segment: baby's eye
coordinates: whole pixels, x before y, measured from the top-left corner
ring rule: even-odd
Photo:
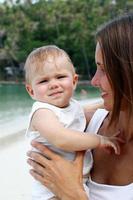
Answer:
[[[58,79],[62,79],[66,77],[65,75],[61,75],[56,78]]]
[[[49,81],[45,79],[43,80],[42,80],[38,83],[47,83]]]

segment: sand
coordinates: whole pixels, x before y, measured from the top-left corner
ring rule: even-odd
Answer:
[[[3,200],[30,200],[31,198],[31,178],[28,172],[29,170],[28,166],[26,162],[26,151],[27,147],[26,142],[23,134],[20,138],[16,137],[16,141],[15,142],[15,137],[11,140],[10,141],[8,137],[5,145],[1,146],[0,151],[0,199]]]

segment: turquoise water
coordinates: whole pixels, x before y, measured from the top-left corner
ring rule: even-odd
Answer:
[[[27,93],[23,84],[1,84],[0,87],[0,134],[5,134],[11,132],[16,132],[26,127],[26,124],[28,120],[28,115],[29,113],[33,102]],[[74,96],[77,100],[81,100],[94,98],[99,96],[99,94],[98,90],[87,85],[83,85],[85,86],[78,86],[75,92]]]
[[[7,85],[5,84],[0,86],[0,124],[6,120],[6,121],[12,119],[14,116],[19,115],[24,115],[28,112],[30,105],[31,107],[32,102],[30,98],[26,92],[25,89],[24,85]]]

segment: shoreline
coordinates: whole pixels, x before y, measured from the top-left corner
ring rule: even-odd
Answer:
[[[13,84],[11,85],[19,84],[23,84],[24,86],[25,82],[24,80],[20,81],[19,80],[17,81],[9,81],[1,80],[0,83],[0,85],[4,85]],[[91,81],[89,80],[79,80],[78,83],[78,85],[91,85]]]
[[[23,139],[25,136],[26,129],[24,129],[18,132],[15,132],[15,133],[4,136],[0,138],[0,150],[5,148],[8,147],[8,146],[13,144],[21,139]]]
[[[3,148],[1,149],[5,148],[10,145],[25,137],[25,134],[27,125],[26,123],[25,125],[23,121],[23,127],[22,125],[21,130],[19,126],[19,130],[15,129],[14,128],[14,133],[13,130],[8,132],[7,130],[8,133],[4,134],[0,136],[0,149]],[[102,99],[100,98],[94,98],[92,99],[86,99],[80,100],[81,107],[82,106],[86,106],[91,104],[96,105],[102,101]],[[28,120],[27,118],[26,121]]]

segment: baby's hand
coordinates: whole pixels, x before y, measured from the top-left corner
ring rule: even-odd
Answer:
[[[123,141],[119,141],[121,140],[117,137],[115,136],[110,137],[100,136],[100,146],[98,147],[103,148],[108,148],[106,149],[111,148],[114,150],[115,154],[119,155],[120,153],[120,143]]]

